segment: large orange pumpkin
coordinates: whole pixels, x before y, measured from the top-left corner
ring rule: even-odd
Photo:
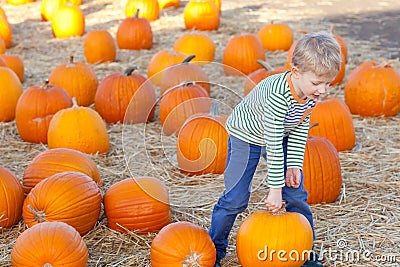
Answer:
[[[22,187],[17,177],[10,171],[4,167],[0,166],[0,228],[8,228],[14,225],[20,220],[22,212],[22,208],[24,197]]]
[[[99,186],[102,186],[102,182],[99,171],[95,162],[87,155],[77,150],[65,148],[56,148],[52,149],[46,150],[34,157],[34,158],[25,169],[22,179],[24,193],[28,194],[33,187],[41,181],[55,174],[68,171],[75,172],[80,172],[85,174],[92,178]]]
[[[331,142],[326,138],[315,136],[309,136],[306,143],[303,166],[304,180],[304,187],[308,192],[308,196],[307,203],[311,204],[324,203],[330,203],[335,201],[339,195],[342,185],[342,179],[340,162],[338,152]]]
[[[31,266],[35,267],[44,266],[65,266],[76,267],[87,266],[88,258],[88,249],[83,239],[73,227],[63,222],[43,222],[28,229],[19,235],[15,243],[11,252],[11,260],[12,266]]]
[[[373,62],[364,62],[355,68],[348,77],[344,89],[345,102],[348,106],[352,114],[356,114],[365,117],[372,117],[385,116],[387,117],[394,116],[400,112],[400,75],[397,70],[390,66],[390,62],[384,62],[380,64]]]
[[[195,54],[186,58],[182,63],[173,65],[164,70],[161,81],[160,86],[160,95],[164,94],[167,90],[176,86],[184,82],[189,80],[193,81],[198,85],[202,86],[206,90],[209,95],[210,93],[210,85],[208,76],[204,70],[199,66],[195,64],[189,62],[194,58],[195,58]]]
[[[237,34],[231,37],[224,49],[222,62],[224,71],[226,75],[234,75],[238,76],[243,74],[247,75],[256,70],[263,67],[257,63],[257,60],[265,60],[264,49],[260,40],[258,36],[254,34],[246,33],[241,34]]]
[[[96,153],[105,154],[108,152],[109,146],[109,139],[105,123],[99,114],[93,109],[86,107],[80,107],[76,103],[70,108],[64,109],[59,111],[55,114],[50,122],[48,132],[48,148],[69,148],[78,150],[85,153],[92,154]]]
[[[19,98],[22,93],[22,85],[19,79],[15,73],[11,69],[7,67],[0,66],[0,122],[6,122],[14,120],[16,107]]]
[[[147,78],[137,73],[134,73],[137,67],[127,68],[123,73],[114,73],[104,78],[101,82],[96,93],[95,100],[95,110],[103,117],[106,122],[113,123],[119,122],[130,123],[141,123],[150,121],[153,117],[155,109],[156,99],[155,89],[151,83]]]
[[[151,264],[153,267],[176,266],[195,266],[210,267],[214,266],[216,255],[215,247],[211,239],[206,230],[190,222],[181,221],[170,224],[161,229],[161,230],[152,241],[150,253],[151,259]]]
[[[88,176],[80,172],[61,172],[53,175],[43,180],[36,185],[25,198],[22,215],[25,223],[29,227],[42,222],[52,222],[59,221],[64,222],[72,226],[83,236],[91,230],[92,230],[99,218],[101,207],[102,198],[100,189],[96,183]]]
[[[171,222],[170,211],[169,196],[167,187],[158,179],[149,177],[140,177],[136,178],[128,178],[111,185],[104,195],[104,207],[108,222],[108,225],[111,229],[122,232],[129,230],[141,233],[145,233],[159,231],[163,227]]]
[[[198,113],[207,113],[210,111],[211,101],[208,94],[204,88],[192,82],[187,82],[168,90],[162,97],[160,101],[160,119],[164,133],[167,135],[177,134],[186,119],[192,115]]]
[[[261,41],[265,50],[271,51],[275,51],[280,50],[284,51],[288,51],[293,42],[293,32],[291,28],[287,24],[283,23],[275,24],[272,22],[269,24],[264,26],[259,30],[257,34]]]
[[[50,85],[46,83],[40,86],[36,85],[30,87],[21,94],[16,106],[16,125],[19,134],[24,141],[30,142],[47,144],[47,136],[49,124],[55,113],[61,110],[72,106],[72,102],[70,97],[64,89],[55,85]]]
[[[153,35],[151,26],[149,22],[146,18],[141,18],[138,16],[139,12],[139,8],[134,16],[125,18],[119,25],[117,30],[116,37],[117,44],[120,49],[137,50],[146,49],[150,49],[153,44]]]
[[[158,1],[156,0],[128,0],[125,7],[125,13],[126,17],[131,17],[136,16],[137,10],[141,10],[140,11],[138,18],[143,18],[149,21],[154,21],[158,19],[159,17],[159,10],[160,10]]]
[[[23,61],[22,60],[18,55],[9,55],[1,54],[0,57],[5,63],[7,67],[8,67],[16,73],[20,81],[23,82],[24,78],[24,70],[25,70]]]
[[[85,17],[83,11],[79,7],[74,5],[66,4],[61,6],[57,8],[52,17],[52,29],[53,35],[57,38],[65,38],[77,36],[82,36],[85,31]]]
[[[221,174],[224,172],[226,164],[228,148],[227,149],[228,138],[228,134],[225,127],[226,116],[218,114],[215,110],[216,105],[213,105],[209,114],[196,114],[186,120],[184,124],[179,131],[177,143],[176,147],[176,151],[178,166],[182,172],[192,174],[199,174],[210,173]]]
[[[75,97],[78,104],[83,106],[87,106],[91,105],[94,101],[95,96],[98,84],[98,80],[96,74],[90,65],[83,62],[74,62],[74,57],[70,55],[68,63],[64,63],[56,67],[50,74],[48,78],[50,84],[54,84],[59,86],[65,89],[71,97],[71,98]]]
[[[311,127],[308,133],[311,135],[324,137],[331,141],[338,151],[350,150],[354,147],[356,140],[356,136],[351,114],[345,103],[340,99],[336,97],[325,97],[327,98],[320,99],[315,106],[310,117],[310,123],[312,124],[316,123],[319,126]]]
[[[236,238],[236,252],[240,263],[243,267],[266,266],[280,267],[287,266],[301,266],[307,259],[312,248],[313,236],[312,229],[309,222],[302,214],[295,212],[286,212],[284,211],[273,214],[264,210],[259,210],[254,212],[243,221],[239,228]],[[286,254],[276,253],[282,251]]]
[[[175,40],[173,47],[174,50],[181,52],[187,55],[193,55],[197,56],[191,61],[199,65],[203,65],[211,62],[214,60],[215,54],[216,46],[213,40],[209,36],[205,34],[193,33],[186,33]]]
[[[88,32],[84,40],[84,55],[87,62],[93,64],[101,63],[106,62],[111,62],[115,61],[116,57],[116,46],[115,42],[113,38],[109,32],[105,30],[93,30]]]
[[[213,1],[205,0],[190,0],[186,5],[183,12],[184,17],[184,21],[186,29],[193,29],[205,31],[210,31],[219,29],[220,19],[220,12],[218,8]]]

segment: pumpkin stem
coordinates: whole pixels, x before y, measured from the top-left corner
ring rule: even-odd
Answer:
[[[195,81],[191,80],[185,80],[187,81],[183,81],[179,86],[179,87],[183,87],[192,85],[196,85]]]
[[[195,54],[189,56],[181,63],[188,63],[197,56],[193,55]]]
[[[258,59],[255,61],[258,63],[268,71],[272,71],[273,69],[273,68],[270,64],[265,61]]]
[[[309,125],[309,130],[314,127],[319,126],[319,123],[314,123]]]
[[[133,67],[129,67],[124,71],[123,75],[126,76],[130,76],[132,73],[133,72],[139,68],[136,66],[131,66]]]
[[[135,19],[139,18],[139,13],[140,9],[138,8],[135,13],[134,16],[134,18],[137,18]]]
[[[30,211],[31,211],[34,216],[35,220],[36,221],[40,223],[46,221],[46,215],[44,211],[40,211],[35,209],[30,205],[28,204],[27,206]]]
[[[78,108],[79,106],[77,102],[76,97],[72,97],[72,101],[73,105],[74,108]]]
[[[44,83],[41,87],[42,89],[47,90],[49,89],[49,81],[47,78]]]
[[[199,261],[202,256],[202,254],[198,254],[191,249],[190,255],[186,256],[185,260],[182,263],[182,267],[202,267]]]
[[[330,34],[333,35],[334,35],[334,24],[331,24],[330,27]]]
[[[42,266],[45,267],[53,267],[53,265],[49,263],[46,263]]]
[[[272,215],[282,215],[286,213],[286,207],[285,209],[286,203],[287,202],[283,200],[282,202],[282,206],[281,207],[278,211],[274,212],[271,212]]]
[[[394,59],[388,60],[387,60],[383,62],[378,65],[379,68],[383,68],[391,65],[391,64],[399,61],[399,58]]]

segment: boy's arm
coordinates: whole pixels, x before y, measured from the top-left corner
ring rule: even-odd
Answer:
[[[312,113],[309,113],[302,122],[299,123],[298,126],[289,133],[288,141],[287,154],[287,168],[297,168],[301,170],[303,165],[305,147],[308,135],[309,130],[310,114]]]

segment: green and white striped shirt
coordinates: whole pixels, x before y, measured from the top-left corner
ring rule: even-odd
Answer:
[[[287,163],[287,168],[297,168],[302,169],[304,155],[305,145],[307,139],[309,127],[309,122],[311,111],[317,100],[301,100],[296,94],[290,79],[290,71],[283,73],[270,76],[263,80],[236,106],[227,120],[226,125],[228,133],[246,142],[262,146],[266,146],[268,174],[268,185],[272,188],[277,188],[285,186],[284,167],[284,158],[282,142],[284,137],[288,136]]]

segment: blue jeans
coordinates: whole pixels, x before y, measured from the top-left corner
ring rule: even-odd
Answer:
[[[228,141],[228,154],[227,163],[224,175],[225,190],[214,207],[212,214],[212,218],[209,233],[215,245],[217,254],[217,258],[221,259],[225,257],[228,244],[228,237],[238,214],[242,212],[247,208],[250,195],[251,182],[260,158],[266,148],[260,146],[247,143],[231,135]],[[308,194],[303,185],[303,172],[299,188],[295,188],[284,186],[282,189],[282,197],[286,202],[286,210],[290,212],[297,212],[303,214],[310,223],[313,231],[314,239],[315,239],[312,214],[310,207],[306,202]],[[284,138],[283,142],[284,158],[285,156],[284,164],[285,176],[286,174],[286,164],[287,146],[288,138]]]

